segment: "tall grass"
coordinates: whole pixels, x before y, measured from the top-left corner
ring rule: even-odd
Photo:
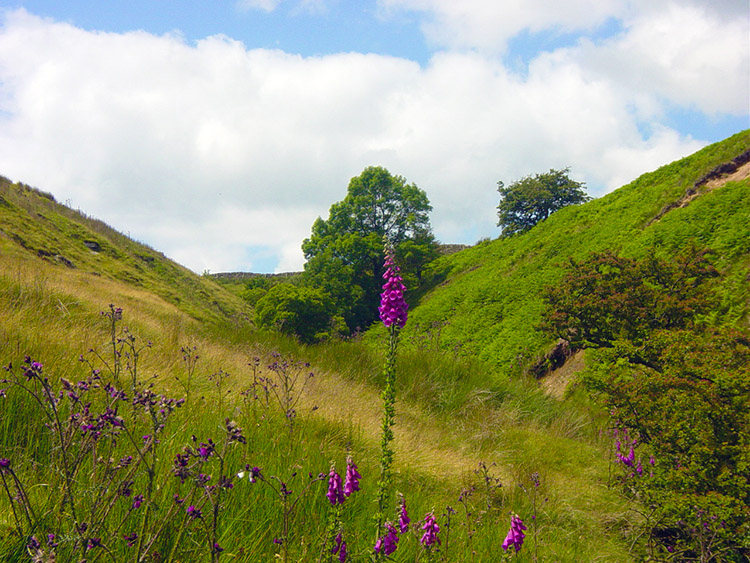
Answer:
[[[107,311],[110,298],[124,304],[123,323],[139,343],[152,342],[139,356],[138,371],[144,383],[156,375],[154,390],[174,398],[182,397],[188,368],[179,349],[189,346],[197,355],[190,401],[174,412],[163,431],[153,468],[152,507],[148,521],[157,526],[173,510],[149,553],[182,561],[266,561],[284,553],[276,540],[284,535],[283,501],[277,490],[283,481],[295,495],[310,485],[287,518],[286,556],[289,561],[319,561],[330,508],[319,474],[328,472],[331,462],[343,469],[347,455],[353,456],[362,474],[362,491],[348,499],[342,514],[351,561],[367,561],[372,551],[372,516],[378,470],[379,390],[384,357],[377,342],[357,341],[310,346],[234,324],[201,324],[145,291],[100,278],[6,255],[0,283],[0,361],[18,366],[27,353],[42,363],[51,382],[78,381],[90,370],[78,360],[81,354],[97,363],[89,348],[105,356],[110,347],[108,321],[98,311]],[[587,408],[553,401],[539,392],[532,381],[505,381],[487,374],[488,366],[425,347],[398,356],[399,389],[395,431],[394,490],[404,494],[414,523],[433,510],[442,531],[441,555],[448,561],[495,561],[512,510],[528,519],[532,512],[531,499],[518,485],[528,486],[531,473],[540,473],[545,499],[537,513],[539,560],[578,561],[582,560],[627,561],[629,545],[623,540],[634,517],[617,493],[606,486],[607,468],[595,423],[581,424]],[[0,402],[0,458],[10,459],[39,519],[19,537],[7,497],[0,494],[2,560],[31,561],[27,544],[32,534],[43,544],[47,533],[54,533],[62,561],[81,533],[60,515],[64,477],[51,431],[40,423],[39,404],[11,388]],[[203,519],[191,520],[174,506],[173,495],[186,493],[172,473],[175,455],[210,439],[220,445],[227,417],[241,428],[247,443],[234,444],[223,459],[225,477],[256,466],[275,487],[238,478],[222,498],[216,529],[207,523],[211,503],[202,505]],[[289,448],[286,414],[259,399],[257,379],[270,376],[272,350],[289,358],[309,360],[314,375],[296,407],[294,448]],[[88,552],[96,560],[129,560],[133,552],[123,537],[141,527],[111,533],[106,550]],[[393,557],[408,562],[423,557],[418,535],[406,535]],[[77,475],[83,507],[95,499],[89,458]],[[136,514],[130,497],[117,499],[108,520],[130,522]],[[485,493],[486,479],[478,471],[482,461],[503,486]],[[133,445],[120,440],[110,455],[114,459],[133,454]],[[135,479],[134,494],[147,489],[147,471]],[[532,551],[521,551],[518,561],[534,561]],[[227,374],[220,392],[214,374]],[[223,551],[211,554],[213,536]]]

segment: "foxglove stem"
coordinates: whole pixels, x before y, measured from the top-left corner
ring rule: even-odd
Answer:
[[[375,516],[377,524],[376,539],[382,536],[384,518],[390,494],[391,480],[391,466],[393,462],[394,453],[391,444],[394,436],[392,427],[395,423],[395,368],[399,331],[398,325],[392,324],[389,328],[389,345],[385,369],[385,387],[382,393],[384,405],[384,413],[382,425],[380,467],[380,478],[378,482],[378,509]],[[376,556],[376,560],[381,559],[383,554],[379,552]]]

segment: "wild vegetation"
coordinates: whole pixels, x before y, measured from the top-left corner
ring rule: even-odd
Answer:
[[[496,561],[502,557],[525,561],[743,561],[750,543],[741,526],[747,509],[747,306],[749,180],[739,180],[711,190],[700,179],[750,147],[748,131],[650,174],[600,200],[562,209],[525,233],[438,259],[420,273],[425,286],[411,296],[406,325],[376,323],[365,334],[313,344],[254,326],[252,305],[205,276],[196,276],[148,249],[27,186],[0,183],[0,361],[5,368],[0,404],[0,559],[7,561],[383,561]],[[638,325],[609,322],[622,310],[614,297],[600,317],[616,329],[607,346],[588,337],[577,342],[579,310],[596,299],[566,300],[588,265],[603,279],[618,271],[657,269],[659,276],[601,288],[650,296],[679,323],[654,324],[645,338]],[[558,334],[587,349],[588,372],[560,400],[545,394],[527,370],[540,362]],[[705,268],[684,280],[696,302],[669,301],[674,284],[661,283],[687,269],[671,267],[674,255],[694,246]],[[401,294],[391,268],[387,295]],[[691,190],[697,195],[684,207],[673,206]],[[649,363],[634,361],[647,352]]]

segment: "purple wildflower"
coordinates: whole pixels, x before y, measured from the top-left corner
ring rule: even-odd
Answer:
[[[32,550],[36,550],[41,548],[41,546],[39,542],[35,536],[31,536],[28,541],[27,543],[27,547]]]
[[[505,539],[502,545],[503,550],[507,551],[511,546],[514,547],[516,552],[520,551],[525,537],[523,531],[527,529],[520,518],[515,514],[513,514],[511,520],[511,526]]]
[[[133,509],[138,509],[142,505],[144,498],[145,497],[141,494],[140,494],[133,497],[133,501],[132,506]]]
[[[440,540],[437,536],[440,530],[433,513],[429,512],[425,517],[422,529],[424,533],[420,541],[425,547],[432,547],[435,543],[440,544]]]
[[[125,540],[128,547],[133,547],[135,544],[138,537],[137,533],[134,532],[128,535],[124,535],[123,538]]]
[[[332,467],[329,474],[328,490],[326,495],[332,505],[342,504],[345,500],[344,491],[342,487],[341,477],[336,473],[334,468]]]
[[[399,524],[399,528],[402,535],[408,531],[409,525],[411,521],[408,515],[405,499],[401,494],[400,497],[400,505]]]
[[[331,551],[332,555],[338,554],[339,555],[338,559],[340,563],[345,563],[347,556],[347,548],[346,543],[343,539],[342,533],[340,531],[335,538],[333,547]]]
[[[213,547],[213,552],[217,554],[222,552],[225,550],[216,542],[214,542]]]
[[[189,505],[186,511],[188,516],[192,519],[197,519],[202,517],[202,514],[200,510],[193,505]]]
[[[386,282],[383,286],[383,290],[381,294],[381,303],[379,307],[379,314],[382,321],[387,328],[395,324],[400,328],[403,328],[407,319],[407,312],[408,306],[404,299],[404,295],[405,287],[401,277],[398,273],[399,269],[396,265],[392,257],[390,249],[386,254],[386,258],[385,262],[386,272],[382,275]]]
[[[395,552],[399,539],[396,528],[388,521],[385,525],[387,532],[385,536],[378,538],[375,545],[374,549],[376,553],[380,553],[381,551],[387,556]]]
[[[348,497],[354,492],[360,490],[359,481],[362,478],[358,471],[357,465],[353,463],[352,459],[348,457],[347,464],[346,475],[343,492],[346,497]]]
[[[0,469],[6,469],[10,467],[10,460],[7,458],[1,458],[0,461]]]

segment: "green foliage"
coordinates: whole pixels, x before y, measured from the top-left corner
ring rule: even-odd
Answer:
[[[650,535],[650,548],[662,555],[677,546],[684,555],[704,561],[720,553],[750,553],[750,543],[740,539],[750,531],[750,482],[747,471],[750,466],[750,342],[749,336],[729,329],[707,330],[697,320],[714,304],[707,280],[718,276],[705,251],[691,250],[669,262],[651,255],[638,260],[621,258],[611,253],[595,254],[579,262],[573,262],[561,282],[547,291],[549,310],[545,329],[579,346],[600,348],[585,382],[602,400],[620,429],[626,429],[628,439],[623,450],[619,441],[618,459],[625,469],[624,487],[651,511],[645,525]],[[644,467],[645,460],[635,459],[636,445],[650,453],[653,467]]]
[[[654,330],[692,327],[696,315],[706,313],[712,305],[706,281],[719,275],[709,260],[707,250],[689,249],[676,259],[668,261],[650,254],[643,259],[624,258],[610,252],[595,253],[579,261],[571,260],[570,265],[561,281],[547,290],[545,300],[550,309],[542,327],[554,335],[567,340],[576,348],[593,346],[610,348],[618,340],[629,340],[636,346],[644,345]]]
[[[331,317],[332,303],[327,294],[320,289],[307,287],[300,287],[287,283],[280,283],[272,287],[256,304],[256,321],[259,326],[278,330],[282,333],[299,337],[302,342],[311,343],[325,338],[336,332],[335,319]]]
[[[498,226],[502,226],[502,236],[505,237],[527,231],[541,221],[545,220],[553,213],[566,206],[583,203],[592,199],[586,195],[583,182],[578,182],[568,177],[569,167],[561,170],[552,169],[548,172],[525,177],[512,183],[506,187],[502,181],[498,181],[498,191],[502,197],[498,207]]]
[[[747,324],[750,305],[747,279],[750,267],[750,180],[735,181],[709,191],[704,190],[682,207],[675,206],[702,176],[747,150],[750,145],[750,131],[746,131],[641,177],[616,191],[584,204],[563,208],[525,233],[479,245],[438,259],[430,264],[423,276],[425,283],[433,288],[410,313],[410,322],[426,331],[433,326],[441,325],[440,345],[443,350],[451,350],[486,361],[497,368],[497,378],[517,373],[541,357],[553,343],[550,336],[538,329],[547,314],[543,298],[544,288],[559,282],[570,259],[580,261],[593,252],[611,251],[622,257],[641,258],[652,253],[661,258],[676,255],[693,245],[713,249],[716,267],[723,274],[710,285],[719,307],[707,315],[711,323]],[[671,204],[671,211],[661,214]]]
[[[302,248],[307,261],[305,265],[306,284],[321,288],[333,298],[337,312],[343,316],[350,330],[367,328],[376,318],[378,298],[381,289],[384,257],[383,244],[387,238],[396,249],[397,255],[405,258],[404,274],[418,280],[422,275],[425,264],[437,255],[437,246],[430,229],[428,215],[432,208],[424,191],[382,167],[367,167],[359,177],[351,178],[345,199],[331,206],[328,220],[318,219],[313,223],[311,236],[303,242]]]
[[[639,454],[626,469],[623,481],[626,490],[649,510],[649,519],[645,522],[652,550],[664,557],[669,547],[689,559],[708,561],[713,557],[729,561],[744,561],[750,554],[750,385],[750,337],[738,331],[723,329],[710,331],[664,330],[653,333],[650,345],[653,368],[624,361],[629,356],[616,347],[598,353],[596,366],[586,377],[587,385],[598,392],[621,428],[627,429],[629,439],[635,440],[634,449]],[[654,463],[646,463],[647,454]]]

